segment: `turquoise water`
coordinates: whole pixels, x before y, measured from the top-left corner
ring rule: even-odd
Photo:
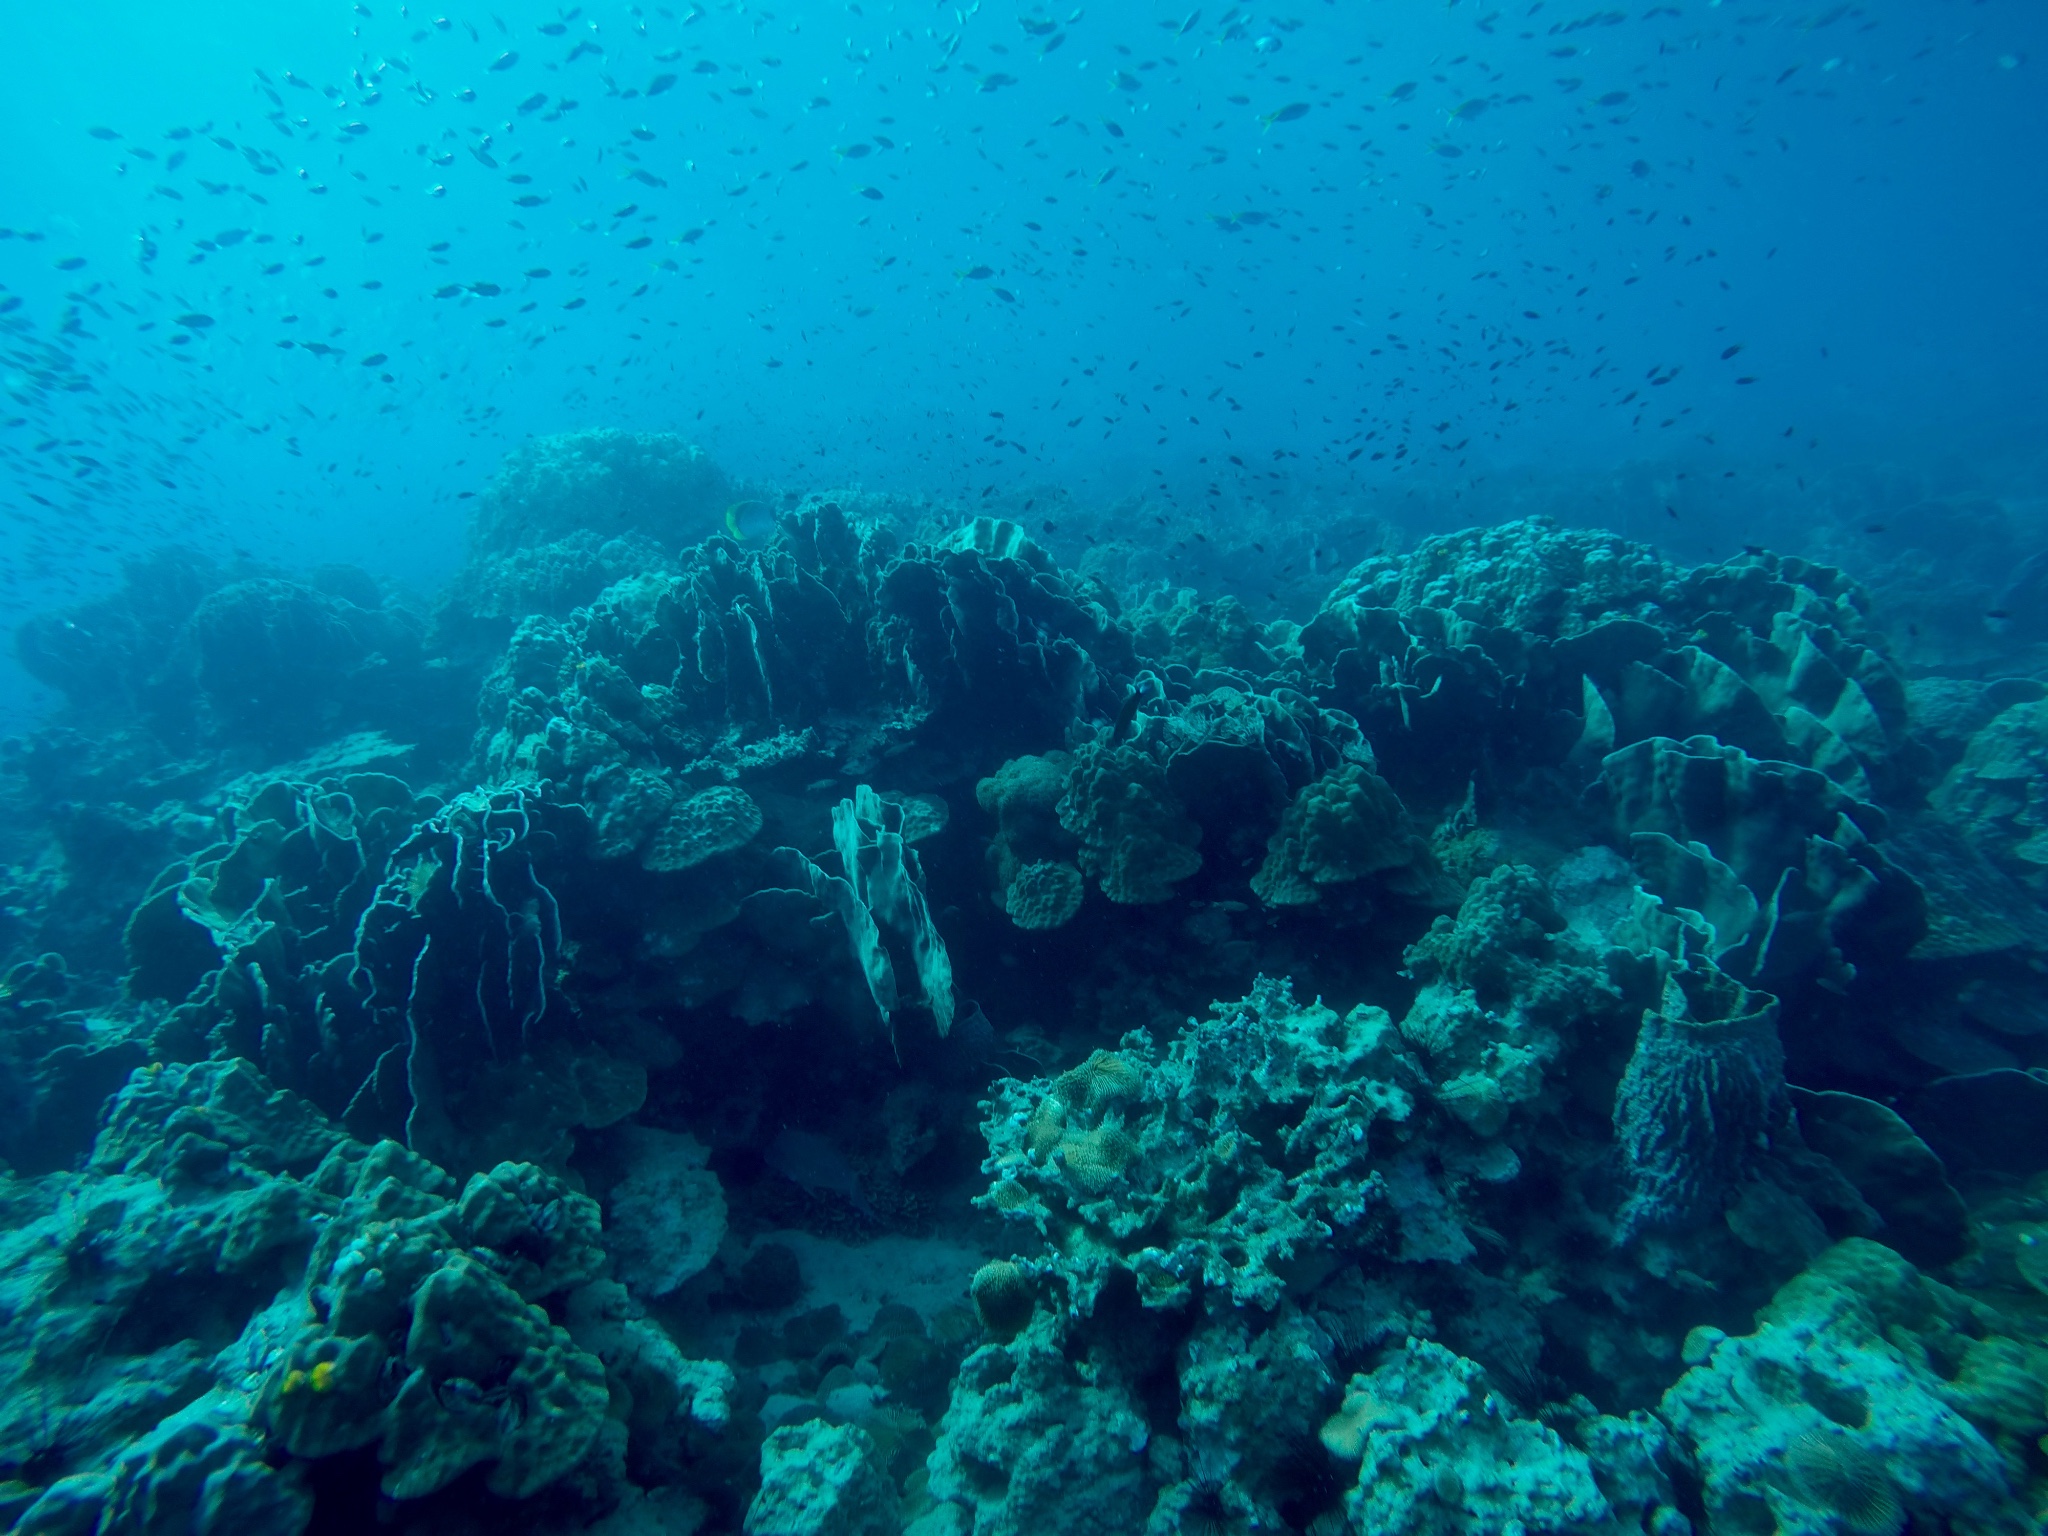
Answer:
[[[81,4],[12,14],[0,129],[0,569],[12,626],[0,707],[0,1517],[21,1531],[1239,1532],[2023,1533],[2048,1519],[2048,873],[2048,555],[2043,16],[2024,3],[1211,6],[222,4]]]

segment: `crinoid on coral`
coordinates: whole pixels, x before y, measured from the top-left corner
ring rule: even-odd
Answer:
[[[1110,1117],[1094,1127],[1065,1138],[1057,1149],[1056,1156],[1074,1185],[1088,1194],[1099,1195],[1111,1188],[1136,1154],[1137,1144],[1118,1119]]]
[[[1061,1103],[1077,1113],[1101,1115],[1112,1106],[1136,1098],[1143,1088],[1142,1074],[1128,1060],[1110,1051],[1097,1049],[1084,1062],[1054,1079],[1053,1092]]]

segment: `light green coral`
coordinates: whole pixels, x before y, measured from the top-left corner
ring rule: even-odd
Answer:
[[[988,848],[989,877],[1005,912],[1021,928],[1040,932],[1065,925],[1078,911],[1083,893],[1081,872],[1074,864],[1079,840],[1061,824],[1058,808],[1075,764],[1065,751],[1013,759],[976,785],[976,801],[998,824]]]
[[[1634,1022],[1609,959],[1573,935],[1540,876],[1525,866],[1506,866],[1473,883],[1457,916],[1437,917],[1430,931],[1406,952],[1407,966],[1421,986],[1400,1026],[1403,1037],[1427,1060],[1439,1103],[1480,1136],[1498,1135],[1515,1109],[1538,1099],[1550,1068],[1575,1030],[1627,1028]]]
[[[563,615],[624,574],[643,570],[720,527],[721,511],[735,498],[732,484],[699,448],[674,435],[599,430],[534,438],[510,453],[477,505],[470,530],[471,557],[454,586],[458,605],[475,615],[513,617],[538,612]]]
[[[1585,1453],[1566,1444],[1551,1428],[1518,1415],[1511,1404],[1491,1388],[1481,1367],[1433,1341],[1411,1338],[1374,1372],[1353,1377],[1339,1415],[1341,1430],[1326,1430],[1325,1439],[1356,1448],[1361,1471],[1346,1503],[1354,1530],[1374,1536],[1444,1536],[1471,1531],[1550,1533],[1573,1536],[1617,1529]]]
[[[859,1427],[814,1420],[773,1430],[761,1450],[761,1486],[748,1509],[743,1526],[747,1536],[897,1536],[902,1528],[895,1489],[885,1474],[873,1440]]]
[[[1237,598],[1226,596],[1204,602],[1193,589],[1183,588],[1171,593],[1159,587],[1130,616],[1142,653],[1163,663],[1178,663],[1197,673],[1207,669],[1233,669],[1256,676],[1275,670],[1276,655],[1266,644],[1266,631]]]
[[[1982,853],[2039,895],[2048,893],[2048,701],[2016,703],[2002,712],[1971,737],[1962,759],[1933,791],[1931,805]]]
[[[1179,1429],[1191,1464],[1212,1478],[1227,1476],[1243,1490],[1285,1486],[1293,1469],[1289,1462],[1315,1433],[1336,1388],[1326,1355],[1329,1345],[1316,1326],[1298,1312],[1286,1308],[1266,1327],[1259,1315],[1232,1308],[1195,1333],[1181,1350]],[[1275,1512],[1262,1523],[1270,1527],[1282,1524]]]
[[[1043,1314],[1012,1341],[975,1350],[960,1369],[929,1465],[928,1491],[932,1499],[970,1513],[973,1536],[1128,1536],[1143,1529],[1154,1495],[1145,1457],[1149,1433],[1139,1404],[1125,1388],[1095,1372],[1082,1370],[1061,1350],[1051,1318]]]

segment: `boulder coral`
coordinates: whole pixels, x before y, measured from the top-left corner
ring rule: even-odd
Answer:
[[[1254,893],[1271,905],[1305,905],[1320,899],[1321,888],[1428,863],[1427,849],[1408,827],[1405,808],[1389,786],[1364,764],[1348,763],[1300,790],[1269,841],[1265,860],[1250,882]]]

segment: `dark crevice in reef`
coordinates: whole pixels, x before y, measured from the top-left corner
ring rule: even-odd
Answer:
[[[56,721],[0,754],[0,945],[0,1515],[33,1529],[129,1529],[131,1518],[234,1531],[1136,1531],[1709,1531],[1775,1518],[1844,1529],[2028,1530],[2048,1495],[2041,1384],[2048,1371],[2048,934],[2039,814],[2048,797],[2048,691],[2026,637],[1992,655],[1912,610],[1952,653],[1905,660],[1870,593],[1833,567],[1762,550],[1688,569],[1628,540],[1533,519],[1380,548],[1306,596],[1297,618],[1257,617],[1236,598],[1144,584],[1144,550],[1109,538],[1069,569],[1014,523],[866,496],[746,493],[680,440],[600,432],[530,444],[480,499],[469,563],[430,613],[363,576],[145,559],[116,596],[22,628],[21,657],[70,701]],[[776,514],[765,535],[735,539],[721,514],[745,495]]]

